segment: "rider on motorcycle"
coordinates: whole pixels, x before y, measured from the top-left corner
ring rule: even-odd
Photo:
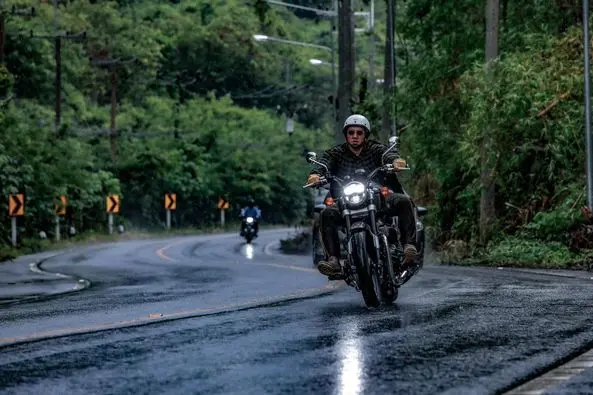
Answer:
[[[356,169],[364,169],[368,174],[384,164],[393,163],[395,170],[405,166],[405,160],[403,166],[398,149],[385,154],[384,163],[381,163],[382,154],[389,148],[375,140],[368,140],[371,133],[371,125],[367,118],[356,113],[347,118],[342,128],[347,142],[331,148],[325,152],[320,161],[328,167],[332,175],[342,178],[348,175],[353,176]],[[392,217],[397,215],[399,219],[398,223],[401,234],[401,240],[404,245],[404,259],[402,263],[404,269],[410,268],[418,254],[416,246],[416,225],[413,205],[409,197],[403,193],[403,189],[396,175],[392,174],[384,177],[381,183],[389,187],[395,192],[386,198],[387,209],[385,213]],[[342,270],[339,263],[340,247],[338,229],[343,226],[343,219],[337,207],[333,206],[328,206],[321,211],[320,218],[321,239],[325,255],[325,260],[320,261],[317,266],[321,273],[331,278],[335,278],[341,274]],[[320,167],[311,171],[308,177],[307,184],[318,182],[324,173],[324,169]],[[336,183],[331,183],[330,192],[332,196],[339,196],[340,191]]]
[[[246,225],[245,219],[248,217],[252,217],[254,220],[253,226],[254,228],[255,236],[257,236],[259,227],[259,221],[261,217],[261,210],[255,206],[255,202],[253,198],[249,198],[247,206],[241,209],[240,218],[242,219],[240,235],[244,237],[244,232]]]

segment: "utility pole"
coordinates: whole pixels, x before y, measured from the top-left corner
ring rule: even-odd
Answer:
[[[335,53],[334,34],[333,34],[336,27],[339,23],[338,12],[338,0],[334,0],[333,3],[334,7],[333,8],[335,15],[329,19],[330,35],[331,60],[332,74],[332,95],[331,93],[332,101],[332,124],[334,132],[334,140],[337,145],[342,142],[341,130],[338,118],[338,113],[336,103],[337,103],[337,99],[336,70]]]
[[[375,45],[375,40],[374,33],[375,35],[374,26],[374,0],[371,0],[370,6],[369,23],[369,27],[367,33],[369,36],[369,63],[368,86],[371,91],[375,87],[374,67]]]
[[[116,110],[117,102],[116,98],[117,82],[116,68],[111,66],[110,70],[111,90],[111,100],[110,123],[110,144],[112,155],[112,159],[114,163],[117,161],[117,151],[116,128]]]
[[[593,209],[593,137],[591,133],[591,117],[590,66],[590,49],[589,16],[589,0],[583,0],[583,25],[584,43],[584,69],[585,115],[585,127],[586,153],[587,163],[586,167],[587,179],[587,199],[589,209]]]
[[[0,4],[0,64],[4,64],[4,56],[5,36],[5,18],[3,8],[1,2]]]
[[[54,35],[52,36],[36,35],[33,37],[54,40],[54,53],[56,69],[55,70],[55,130],[57,136],[61,123],[61,70],[61,55],[62,39],[78,41],[84,41],[87,37],[86,31],[76,34],[69,32],[65,34],[60,34],[59,5],[61,0],[53,0],[54,12]]]
[[[492,157],[492,130],[483,130],[483,138],[480,148],[481,169],[480,176],[481,186],[480,209],[479,227],[480,235],[480,241],[483,245],[489,240],[491,233],[490,227],[495,217],[495,193],[494,170],[494,161]],[[499,16],[499,0],[487,0],[486,13],[485,63],[487,81],[492,85],[493,68],[493,64],[498,55],[498,38]]]
[[[395,115],[395,81],[396,77],[395,40],[395,16],[396,0],[386,0],[387,10],[387,17],[386,40],[384,70],[384,103],[382,121],[382,131],[383,133],[382,140],[387,141],[389,137],[397,135]]]
[[[96,66],[102,66],[107,68],[110,74],[111,88],[111,100],[110,123],[110,129],[109,133],[112,162],[117,163],[117,134],[116,123],[117,101],[117,66],[134,62],[138,59],[135,56],[124,61],[118,58],[114,59],[92,59],[91,63]]]
[[[59,0],[54,0],[54,14],[55,36],[55,60],[56,64],[55,79],[56,96],[55,105],[55,121],[56,135],[59,131],[61,120],[61,38],[59,32]]]
[[[59,18],[59,4],[61,0],[53,0],[54,10],[54,35],[32,35],[31,38],[38,38],[54,40],[54,53],[56,66],[55,73],[55,126],[57,135],[61,122],[61,51],[62,39],[80,41],[86,40],[87,35],[86,31],[78,34],[71,34],[69,31],[66,35],[59,32],[60,27]],[[4,14],[0,6],[0,63],[4,63],[5,24]],[[36,9],[32,6],[30,10],[26,9],[18,10],[14,5],[12,8],[12,15],[31,16],[36,16]]]
[[[353,0],[338,0],[338,20],[339,64],[339,76],[338,97],[339,113],[338,123],[340,126],[351,113],[351,106],[354,87],[355,65],[354,32],[353,5]],[[341,133],[336,135],[336,141],[344,142],[344,139]]]
[[[47,36],[45,35],[35,35],[34,38],[48,39],[54,41],[54,52],[56,68],[55,71],[55,123],[56,133],[57,133],[61,124],[61,52],[62,40],[83,41],[87,39],[87,35],[86,31],[75,34],[68,32],[65,34],[61,34],[56,30],[56,34]]]

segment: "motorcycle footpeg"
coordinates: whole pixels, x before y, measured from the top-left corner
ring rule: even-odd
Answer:
[[[410,273],[406,270],[405,270],[402,272],[397,276],[396,277],[396,282],[398,286],[399,286],[403,285],[406,281],[409,274]]]
[[[345,280],[345,276],[342,274],[335,274],[328,276],[328,280],[331,281],[341,280]]]

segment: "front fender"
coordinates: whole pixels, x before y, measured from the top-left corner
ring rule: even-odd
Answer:
[[[375,262],[377,262],[377,256],[375,252],[379,250],[380,246],[379,238],[372,231],[371,226],[364,222],[356,222],[351,225],[350,232],[350,237],[347,243],[348,247],[348,252],[351,256],[354,247],[353,242],[356,234],[363,232],[366,234],[365,241],[366,239],[366,249]]]

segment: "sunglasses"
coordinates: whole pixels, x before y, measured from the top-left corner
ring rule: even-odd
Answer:
[[[361,136],[365,134],[365,132],[360,130],[349,130],[348,133],[349,136],[355,136],[353,135]]]

